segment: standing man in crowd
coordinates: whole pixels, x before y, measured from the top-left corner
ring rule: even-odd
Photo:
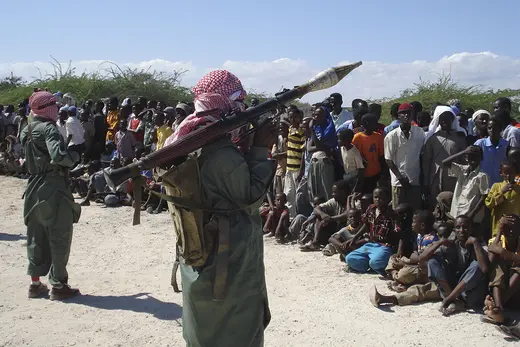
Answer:
[[[394,209],[400,204],[407,203],[415,207],[420,207],[422,204],[420,178],[421,169],[420,160],[421,151],[425,141],[425,135],[423,129],[417,126],[411,126],[413,108],[411,104],[405,103],[400,105],[399,110],[400,126],[389,133],[384,140],[384,150],[386,162],[390,170],[392,190],[392,205]]]
[[[99,160],[101,156],[105,149],[105,145],[107,130],[107,126],[106,117],[103,112],[104,104],[102,101],[98,101],[95,105],[94,116],[93,120],[94,128],[94,134],[92,160]]]
[[[81,123],[77,117],[78,111],[75,106],[70,106],[68,110],[68,118],[66,122],[66,126],[67,138],[66,142],[70,150],[77,152],[80,157],[83,153],[85,149],[84,138],[84,129]]]
[[[28,125],[21,133],[21,142],[25,149],[27,168],[32,177],[28,184],[25,194],[24,207],[24,221],[27,228],[27,253],[29,261],[28,274],[32,278],[28,293],[28,298],[36,298],[48,293],[48,287],[40,281],[40,277],[49,274],[49,282],[53,288],[50,295],[50,300],[62,300],[78,295],[80,290],[71,288],[68,284],[68,274],[66,268],[68,262],[72,238],[73,224],[79,220],[81,209],[79,205],[75,203],[68,182],[68,171],[79,159],[78,153],[67,148],[64,140],[57,128],[58,110],[55,95],[45,91],[40,91],[33,94],[30,99],[30,106],[34,115]]]
[[[335,127],[337,128],[344,123],[349,120],[353,120],[353,116],[351,112],[346,111],[342,106],[343,102],[341,94],[337,93],[331,93],[329,100],[332,106],[332,110],[331,114]]]

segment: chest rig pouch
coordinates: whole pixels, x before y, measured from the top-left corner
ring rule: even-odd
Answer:
[[[176,274],[180,261],[195,268],[202,267],[207,263],[209,258],[216,254],[216,273],[214,281],[213,295],[215,300],[223,300],[225,296],[225,290],[227,277],[229,244],[229,222],[227,214],[236,210],[210,209],[205,206],[200,177],[199,159],[196,154],[191,154],[183,163],[168,170],[156,169],[156,174],[162,181],[166,194],[152,192],[168,202],[168,207],[174,226],[175,235],[177,240],[176,244],[177,256],[172,272],[171,284],[176,292],[180,292],[176,279]]]

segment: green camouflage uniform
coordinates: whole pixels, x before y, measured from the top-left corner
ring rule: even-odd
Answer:
[[[25,150],[27,168],[32,177],[29,181],[25,194],[24,207],[24,221],[27,228],[27,252],[29,261],[28,274],[32,276],[46,276],[49,272],[49,283],[53,286],[59,288],[68,281],[66,266],[68,261],[72,237],[73,223],[78,221],[81,210],[79,205],[75,203],[66,179],[65,170],[73,166],[79,159],[78,153],[67,151],[64,140],[55,123],[43,120],[38,117],[33,117],[29,125],[23,129],[20,138]]]
[[[203,269],[196,269],[181,263],[181,271],[183,298],[183,334],[188,347],[252,347],[263,346],[264,330],[270,320],[265,280],[263,236],[258,206],[254,205],[244,210],[228,213],[229,225],[229,260],[225,299],[221,301],[214,301],[213,291],[216,271],[215,260],[210,258]],[[200,176],[205,205],[213,209],[222,209],[233,210],[251,205],[261,198],[271,183],[275,172],[275,163],[268,159],[268,148],[255,147],[244,157],[231,142],[225,141],[203,148],[200,159]]]

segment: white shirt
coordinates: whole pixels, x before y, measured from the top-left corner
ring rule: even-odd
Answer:
[[[502,137],[510,143],[508,144],[512,147],[520,147],[520,129],[517,128],[510,124],[504,129],[502,133]]]
[[[393,130],[384,138],[384,151],[386,160],[391,160],[396,166],[398,170],[403,176],[407,177],[411,185],[419,186],[420,182],[419,183],[420,170],[420,156],[425,140],[425,134],[422,128],[415,126],[411,126],[409,138],[405,137],[404,133],[400,127]],[[401,185],[397,178],[391,170],[391,185],[395,187],[400,187]]]
[[[473,171],[468,172],[469,166],[452,163],[451,167],[448,174],[453,177],[457,177],[457,181],[454,192],[450,211],[450,215],[454,218],[460,215],[469,213],[473,209],[480,199],[481,196],[489,194],[489,176],[483,172],[480,171],[480,167]],[[484,215],[484,210],[482,207],[474,217],[474,222],[482,222]]]
[[[363,161],[360,153],[358,149],[353,145],[351,149],[347,150],[345,147],[341,146],[341,155],[342,157],[344,170],[347,175],[360,169],[364,169]]]
[[[66,123],[65,121],[62,126],[59,119],[56,123],[57,127],[59,131],[66,143],[67,136]]]
[[[353,113],[345,110],[346,109],[342,109],[342,111],[337,115],[335,115],[332,111],[331,113],[331,117],[332,115],[333,122],[336,128],[346,122],[346,121],[353,120]]]
[[[66,125],[66,135],[67,137],[65,139],[72,135],[71,142],[70,140],[69,146],[75,145],[79,145],[84,143],[84,129],[80,121],[74,116],[69,116],[69,117],[66,122],[65,127]]]

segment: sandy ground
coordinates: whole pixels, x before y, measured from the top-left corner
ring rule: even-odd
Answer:
[[[84,296],[65,303],[43,299],[29,300],[26,295],[29,279],[26,275],[25,231],[22,218],[22,194],[25,184],[22,180],[0,177],[2,189],[0,207],[1,218],[0,245],[0,346],[184,346],[181,321],[182,296],[174,293],[169,283],[174,251],[174,238],[168,214],[154,215],[143,214],[141,226],[131,227],[131,208],[107,209],[95,206],[84,208],[80,223],[76,225],[69,265],[70,283],[80,288]],[[369,304],[367,291],[375,283],[382,292],[387,292],[385,283],[375,275],[358,275],[345,273],[337,257],[327,258],[318,253],[301,253],[295,245],[279,246],[269,239],[266,243],[265,260],[272,321],[266,332],[266,346],[461,346],[506,346],[511,345],[491,326],[480,323],[478,314],[465,313],[444,319],[437,310],[438,304],[433,303],[379,310]]]

